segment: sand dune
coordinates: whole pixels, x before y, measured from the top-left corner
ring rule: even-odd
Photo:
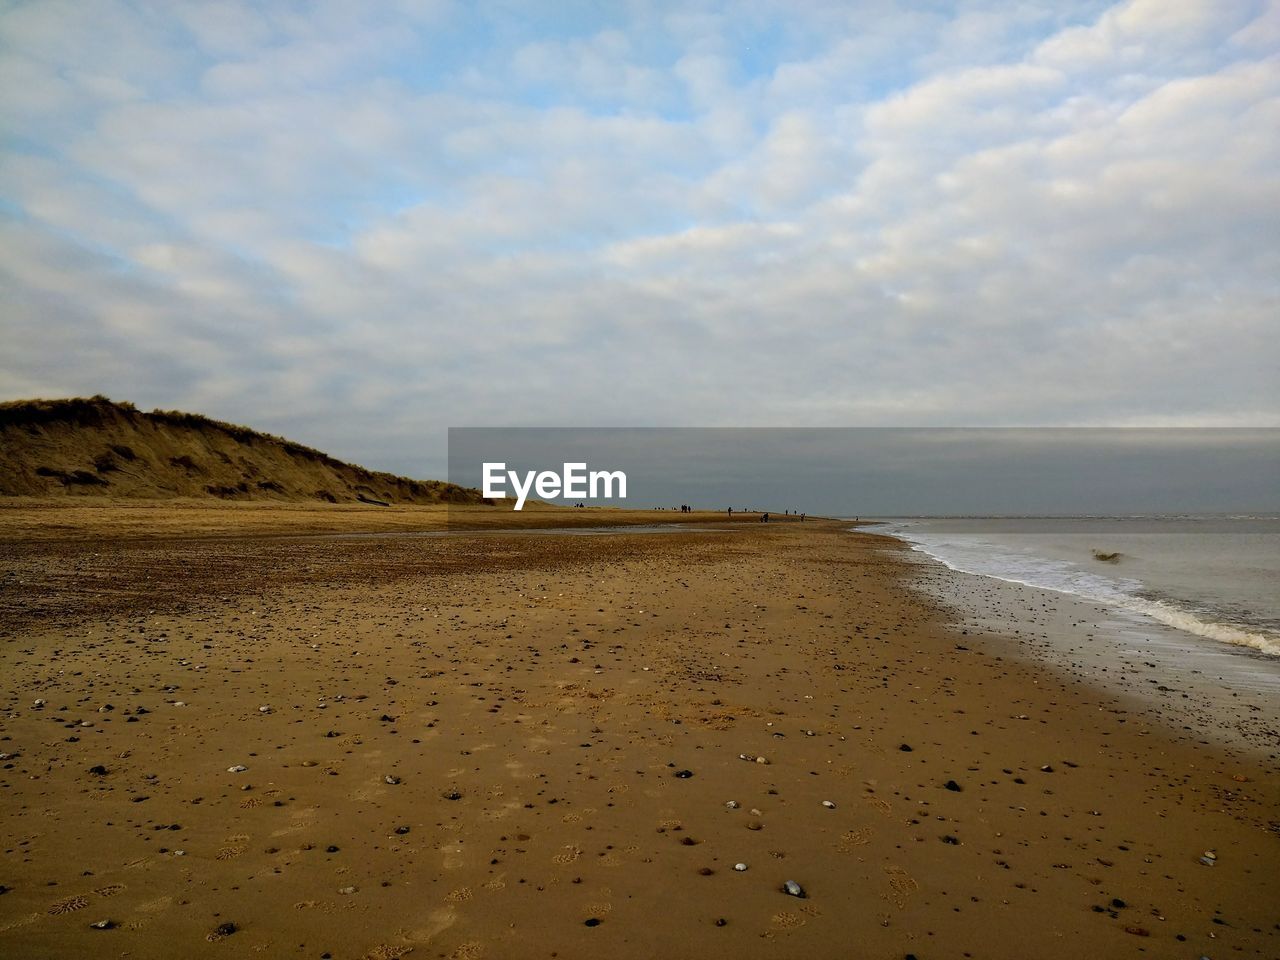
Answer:
[[[481,501],[479,492],[439,481],[417,481],[348,464],[306,446],[247,428],[177,411],[144,412],[101,396],[87,399],[17,401],[0,404],[0,443],[6,454],[0,461],[0,496],[61,496],[166,499],[176,497],[343,503],[369,499],[399,504],[471,503]]]

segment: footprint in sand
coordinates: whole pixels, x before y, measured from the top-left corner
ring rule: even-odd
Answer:
[[[561,864],[567,864],[575,862],[581,855],[581,848],[573,844],[569,844],[564,847],[564,852],[555,855],[552,859],[554,863]]]
[[[103,897],[109,897],[117,895],[126,889],[125,885],[116,883],[103,886],[98,888],[93,891],[96,895]]]
[[[594,903],[586,906],[584,911],[587,915],[592,916],[599,917],[609,913],[612,909],[611,903]]]
[[[872,829],[864,827],[849,831],[844,834],[837,845],[838,849],[843,852],[849,852],[858,847],[863,846],[869,843],[872,837]]]
[[[917,881],[902,868],[894,865],[885,867],[885,872],[888,878],[890,890],[886,897],[900,909],[904,906],[911,894],[919,889]]]
[[[231,846],[220,849],[215,857],[218,861],[224,861],[236,858],[242,855],[245,851],[245,847],[241,846]]]
[[[478,960],[484,955],[484,944],[478,941],[469,941],[458,946],[450,956],[450,960]]]
[[[582,818],[581,814],[577,813],[567,813],[562,818],[562,822],[567,823],[574,823],[579,822]]]
[[[379,944],[365,954],[363,960],[398,960],[411,952],[414,947],[407,945],[399,945]]]
[[[866,803],[887,817],[892,817],[892,809],[889,803],[881,798],[867,794],[863,798]]]
[[[250,835],[244,834],[234,834],[224,838],[224,842],[231,844],[240,844],[246,842],[251,839]]]
[[[24,926],[29,925],[38,921],[42,918],[39,913],[34,913],[14,920],[0,926],[0,933],[6,933]]]
[[[486,890],[493,891],[503,890],[506,887],[505,874],[502,874],[487,881],[482,885]]]
[[[442,854],[442,868],[448,870],[458,869],[464,865],[461,846],[457,844],[451,844],[439,849]]]
[[[417,930],[406,936],[406,939],[421,942],[429,942],[456,922],[457,916],[456,911],[451,907],[442,907],[431,912],[428,916],[429,927]]]
[[[250,809],[260,807],[264,801],[260,798],[254,797],[250,797],[241,801],[239,805],[241,809]]]
[[[318,818],[318,809],[313,807],[300,810],[292,816],[290,825],[276,830],[271,833],[271,837],[279,837],[303,831],[314,825]]]
[[[776,914],[772,917],[772,922],[778,926],[784,928],[794,928],[802,926],[807,922],[797,914],[787,911],[783,911]]]
[[[462,887],[451,892],[446,896],[445,901],[452,903],[460,903],[468,901],[473,898],[473,893],[469,887]]]
[[[61,915],[77,911],[83,909],[89,905],[88,899],[83,896],[71,896],[57,901],[50,905],[47,911],[49,915]]]
[[[521,804],[514,802],[509,802],[497,808],[483,811],[481,816],[488,821],[495,822],[504,819],[510,815],[513,810],[517,810],[521,808]]]

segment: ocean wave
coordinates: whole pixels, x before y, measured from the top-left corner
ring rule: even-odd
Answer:
[[[1132,611],[1140,613],[1179,630],[1222,642],[1253,649],[1268,655],[1280,657],[1280,638],[1249,630],[1237,625],[1204,619],[1196,613],[1168,602],[1135,597],[1123,598],[1118,605]]]
[[[1064,561],[1005,551],[980,541],[971,541],[964,544],[928,541],[908,530],[889,531],[913,548],[955,571],[979,575],[1041,589],[1046,589],[1136,613],[1183,632],[1252,650],[1270,656],[1280,657],[1280,635],[1260,631],[1235,623],[1224,622],[1170,600],[1150,598],[1138,595],[1143,586],[1138,580],[1114,579],[1083,571]]]

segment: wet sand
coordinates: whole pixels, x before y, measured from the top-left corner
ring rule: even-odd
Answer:
[[[918,573],[911,583],[947,605],[955,629],[1009,637],[1017,654],[1078,677],[1090,686],[1114,692],[1131,702],[1131,714],[1169,729],[1182,739],[1213,743],[1280,762],[1280,660],[1260,652],[1180,631],[1138,614],[1059,592],[952,570],[917,553]]]
[[[130,538],[115,523],[84,536],[0,538],[0,804],[5,853],[0,900],[0,955],[18,957],[178,956],[547,958],[642,957],[1272,957],[1280,955],[1280,781],[1266,753],[1197,742],[1126,698],[1024,657],[1009,638],[958,632],[910,581],[920,573],[895,542],[824,523],[735,525],[715,532],[589,536]],[[803,899],[781,892],[787,879],[802,885]]]

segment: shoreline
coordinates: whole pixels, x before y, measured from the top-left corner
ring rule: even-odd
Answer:
[[[953,610],[955,631],[984,632],[1007,639],[1017,655],[1075,677],[1102,692],[1127,698],[1132,707],[1178,735],[1250,752],[1275,765],[1280,759],[1280,665],[1261,653],[1185,633],[1163,624],[1062,592],[951,569],[929,561],[920,588]]]
[[[897,537],[885,535],[906,545],[921,570],[916,586],[950,611],[956,631],[980,631],[1005,636],[1019,655],[1079,678],[1102,691],[1126,696],[1141,710],[1180,735],[1211,740],[1227,748],[1248,750],[1273,763],[1280,759],[1280,661],[1259,651],[1183,631],[1152,618],[1070,592],[958,569]]]
[[[0,905],[0,952],[87,956],[126,951],[139,958],[218,949],[269,956],[438,957],[847,956],[852,941],[865,956],[1275,955],[1280,791],[1273,765],[1140,721],[1117,698],[1014,652],[1005,637],[957,633],[892,538],[817,523],[736,525],[712,534],[352,539],[175,541],[5,541],[1,751],[12,754],[0,782],[8,855]],[[204,937],[231,921],[230,941],[210,948]],[[805,887],[804,900],[779,892],[787,878]]]

